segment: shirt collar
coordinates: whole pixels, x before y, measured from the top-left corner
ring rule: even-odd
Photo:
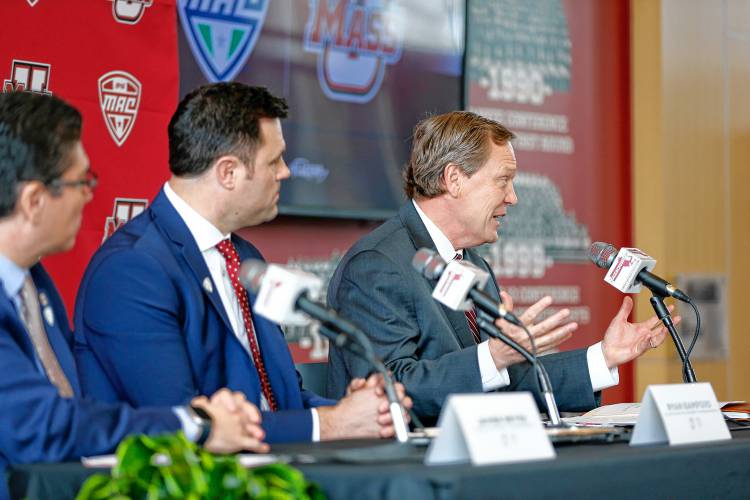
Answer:
[[[463,257],[463,251],[454,249],[454,248],[450,241],[442,231],[421,209],[415,200],[411,200],[419,216],[426,228],[439,254],[444,261],[448,262],[453,261],[457,253]]]
[[[0,280],[2,280],[3,287],[7,295],[12,298],[17,296],[20,292],[23,286],[28,270],[21,268],[5,256],[0,253]]]
[[[221,241],[229,238],[231,234],[224,234],[210,222],[202,216],[175,192],[167,181],[164,185],[163,189],[166,196],[185,223],[196,242],[200,251],[203,252],[214,247]]]

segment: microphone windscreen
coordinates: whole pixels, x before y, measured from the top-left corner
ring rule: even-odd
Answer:
[[[429,279],[435,279],[439,278],[443,271],[446,264],[436,251],[426,248],[420,248],[415,254],[412,260],[412,267],[419,273]]]
[[[256,259],[248,259],[243,261],[239,270],[239,279],[243,286],[254,294],[257,294],[260,288],[267,266],[266,262]]]
[[[609,269],[611,266],[618,252],[617,248],[610,244],[605,242],[593,242],[589,251],[589,259],[597,266],[604,269]]]

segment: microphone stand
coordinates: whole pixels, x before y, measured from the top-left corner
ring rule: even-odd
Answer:
[[[529,351],[507,336],[498,328],[494,324],[491,318],[483,311],[477,307],[477,323],[479,327],[489,335],[500,340],[515,350],[525,358],[532,366],[537,376],[540,388],[543,395],[552,427],[564,428],[568,427],[562,420],[556,403],[547,371],[542,364],[538,362],[536,356],[532,355]]]
[[[664,297],[652,291],[652,295],[650,302],[659,320],[666,326],[675,345],[683,364],[683,381],[686,383],[696,383],[696,376],[689,358],[687,354],[683,343],[676,330],[668,309],[664,303]]]
[[[397,441],[401,443],[408,443],[408,431],[404,416],[403,410],[399,402],[392,375],[381,360],[375,354],[369,339],[361,332],[337,332],[332,329],[332,325],[321,322],[319,326],[319,332],[333,342],[337,347],[347,349],[354,354],[366,360],[383,376],[386,395],[389,402],[389,408],[393,423]],[[353,343],[353,338],[359,343]]]

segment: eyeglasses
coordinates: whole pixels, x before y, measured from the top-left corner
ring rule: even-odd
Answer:
[[[88,170],[85,175],[85,179],[76,180],[74,181],[65,181],[58,178],[46,183],[49,187],[55,190],[61,189],[65,187],[72,187],[76,188],[81,187],[87,187],[91,190],[94,190],[98,183],[98,175],[91,170]]]

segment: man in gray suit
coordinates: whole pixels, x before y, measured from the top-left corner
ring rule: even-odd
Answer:
[[[480,333],[473,319],[461,311],[452,311],[431,298],[434,284],[412,269],[411,260],[420,247],[435,249],[446,262],[461,257],[493,273],[473,247],[496,241],[498,228],[508,206],[518,203],[513,184],[517,169],[511,141],[513,134],[498,123],[469,112],[453,112],[424,119],[415,129],[411,158],[404,175],[407,200],[397,215],[357,242],[344,257],[332,279],[328,293],[330,305],[364,329],[373,342],[376,352],[413,397],[415,413],[431,424],[439,414],[446,396],[452,393],[485,392],[500,390],[532,390],[540,407],[544,408],[530,365],[504,343]],[[549,355],[541,359],[549,373],[561,411],[583,411],[598,405],[598,391],[618,384],[618,366],[663,343],[666,331],[655,317],[638,324],[627,322],[633,303],[627,295],[604,335],[603,340],[589,348]],[[550,350],[569,338],[579,325],[566,321],[570,311],[564,309],[535,324],[535,320],[552,302],[546,296],[519,316],[534,336],[539,353]],[[341,397],[350,379],[368,374],[368,364],[332,346],[329,356],[328,396]],[[521,329],[500,320],[496,326],[528,348],[530,343]],[[484,290],[498,300],[502,296],[506,306],[512,307],[512,299],[504,292],[500,293],[493,276]]]

